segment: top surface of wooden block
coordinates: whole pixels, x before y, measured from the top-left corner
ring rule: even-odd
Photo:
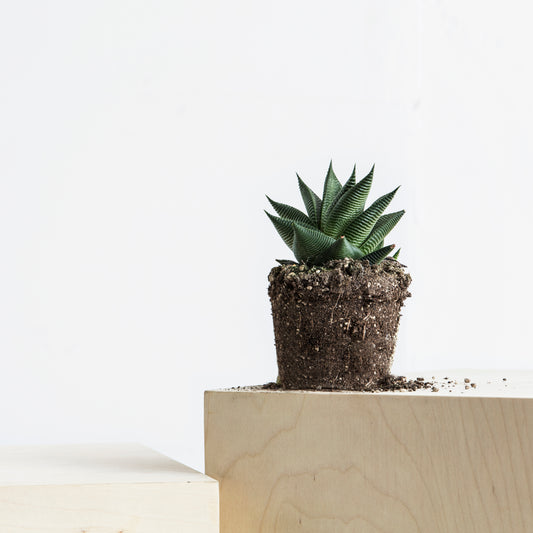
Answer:
[[[87,445],[42,446],[14,446],[0,447],[0,486],[117,484],[124,483],[189,483],[193,482],[216,483],[214,480],[182,464],[139,444],[91,444]]]
[[[247,392],[257,394],[265,393],[272,394],[340,394],[418,396],[478,397],[513,398],[533,398],[533,370],[501,370],[495,371],[459,370],[427,371],[405,374],[410,379],[421,377],[428,381],[433,381],[438,390],[433,392],[431,388],[411,391],[377,392],[373,393],[346,391],[291,391],[262,389],[258,387],[245,387],[206,392],[227,392],[232,393]]]

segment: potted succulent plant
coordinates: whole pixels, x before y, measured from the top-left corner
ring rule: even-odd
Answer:
[[[330,163],[321,199],[298,177],[299,187],[306,211],[268,199],[278,216],[267,214],[281,237],[294,254],[296,260],[278,260],[280,266],[274,267],[269,274],[269,295],[271,300],[279,374],[278,383],[285,389],[335,389],[358,390],[371,388],[389,375],[395,346],[401,308],[409,293],[410,276],[397,260],[398,254],[388,257],[395,245],[384,245],[384,239],[403,216],[404,210],[383,215],[398,189],[376,199],[369,207],[364,208],[372,185],[374,168],[360,181],[356,182],[355,168],[344,186],[340,183]]]

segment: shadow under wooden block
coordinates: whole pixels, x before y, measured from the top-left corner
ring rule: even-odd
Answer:
[[[218,533],[218,482],[148,448],[133,444],[111,445],[85,445],[6,447],[0,448],[0,533]]]
[[[438,392],[424,391],[413,393],[377,393],[240,390],[206,391],[205,398],[206,473],[220,482],[221,533],[296,533],[348,533],[470,533],[533,533],[533,373],[476,374],[467,372],[462,375],[476,382],[476,389],[466,388],[462,378],[450,393],[444,379]]]

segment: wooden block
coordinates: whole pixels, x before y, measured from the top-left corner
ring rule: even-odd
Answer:
[[[452,393],[443,385],[438,392],[371,393],[244,390],[206,391],[205,398],[206,473],[220,482],[221,533],[349,533],[471,533],[533,533],[533,372],[486,374],[462,372],[451,377],[460,380]],[[465,388],[464,376],[476,383],[476,388]]]
[[[218,485],[216,481],[143,446],[130,444],[129,445],[88,445],[29,447],[0,447],[0,533],[8,533],[218,533]]]

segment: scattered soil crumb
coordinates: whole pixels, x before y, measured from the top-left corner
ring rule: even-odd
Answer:
[[[278,383],[274,382],[270,382],[259,387],[259,388],[267,390],[277,390],[281,388],[281,387]],[[242,387],[236,387],[236,389],[240,389]],[[248,387],[244,387],[242,388],[246,388]]]
[[[408,379],[404,376],[388,375],[376,382],[367,383],[365,386],[351,390],[362,392],[367,392],[412,391],[423,389],[431,389],[435,384],[431,381],[426,381],[422,376],[415,379]],[[231,388],[230,390],[285,390],[281,385],[275,382],[270,382],[263,385],[236,387]],[[319,390],[328,392],[340,390],[322,388]],[[288,390],[317,390],[315,389],[285,389]]]
[[[422,377],[417,377],[416,380],[410,380],[403,376],[398,376],[390,375],[383,378],[377,383],[375,388],[362,389],[364,390],[380,392],[391,391],[413,391],[421,389],[430,389],[434,384],[432,381],[427,381]]]
[[[453,380],[448,377],[440,378],[431,377],[431,381],[420,376],[415,378],[409,379],[405,376],[391,374],[377,381],[370,382],[360,387],[350,390],[361,392],[389,392],[393,391],[402,392],[407,392],[425,389],[435,393],[441,391],[456,392],[463,394],[470,389],[477,389],[477,383],[471,381],[471,378],[463,378],[463,380]],[[233,387],[231,390],[285,390],[281,385],[276,382],[270,382],[262,385]],[[339,389],[334,389],[322,388],[317,390],[326,392],[337,391],[342,391]],[[288,390],[316,390],[318,389],[285,389]],[[508,381],[508,378],[502,378],[503,381]],[[508,387],[507,383],[504,383],[504,387]],[[487,380],[487,384],[492,383]]]

